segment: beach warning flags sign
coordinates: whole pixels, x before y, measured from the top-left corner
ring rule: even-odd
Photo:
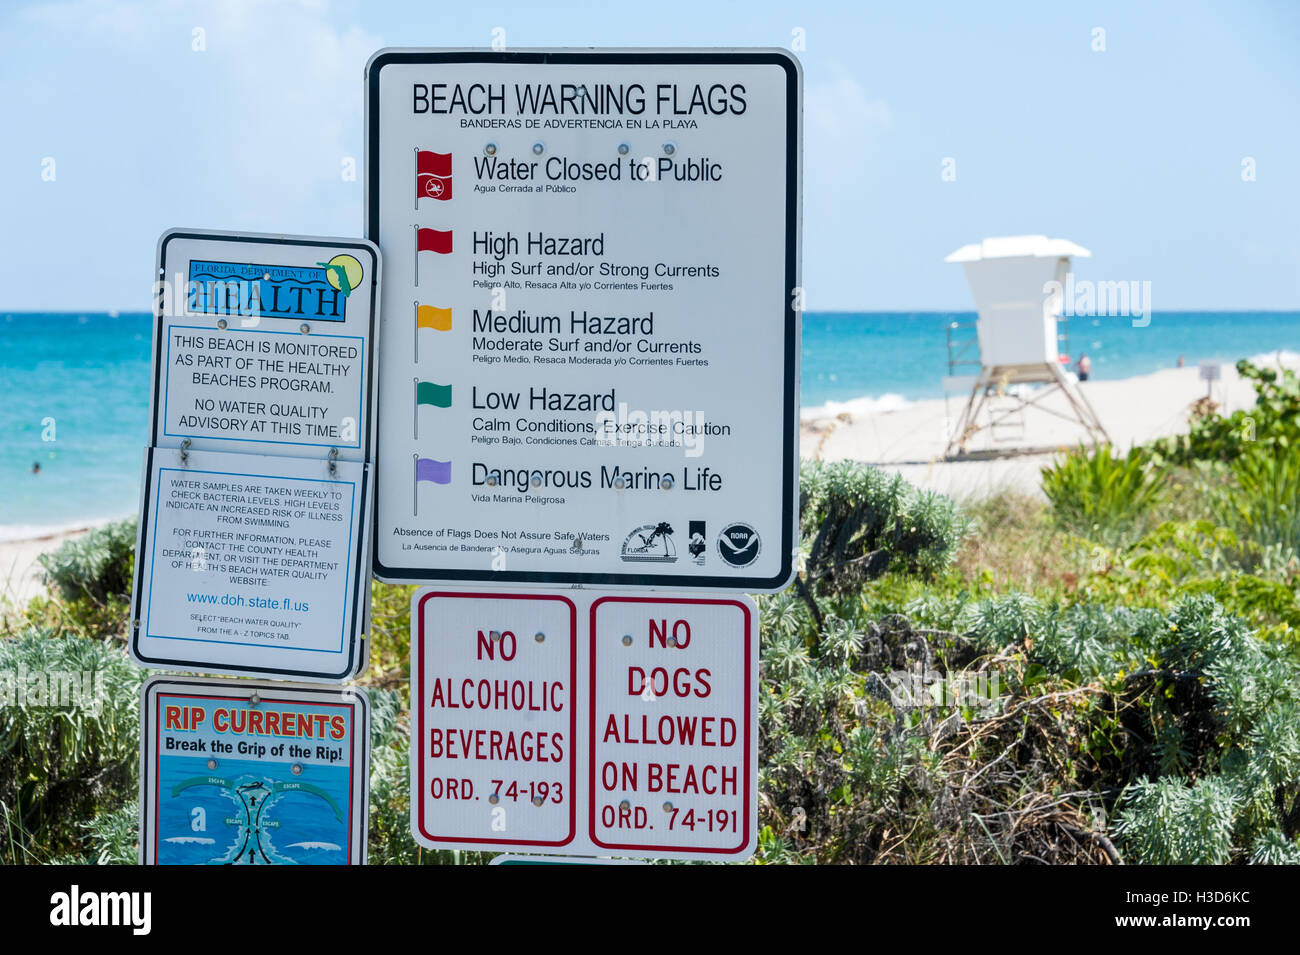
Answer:
[[[416,191],[416,204],[420,198],[429,198],[444,201],[452,199],[452,154],[435,152],[426,150],[417,150]]]

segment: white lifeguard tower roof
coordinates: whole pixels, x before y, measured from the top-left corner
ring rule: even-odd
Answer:
[[[1040,235],[991,237],[961,247],[944,259],[946,263],[961,264],[977,309],[976,329],[981,369],[972,384],[969,401],[950,439],[948,454],[965,451],[972,436],[985,428],[996,441],[1012,421],[1023,432],[1023,411],[1038,407],[1041,398],[1057,388],[1064,393],[1068,416],[1074,417],[1097,444],[1108,440],[1104,428],[1075,381],[1067,376],[1061,366],[1058,326],[1063,290],[1073,257],[1090,257],[1090,251],[1068,240]],[[1006,390],[1009,384],[1046,385],[1031,397]],[[982,423],[981,412],[988,409],[988,425]]]
[[[974,243],[963,246],[945,258],[946,263],[968,263],[991,259],[1026,257],[1045,258],[1076,257],[1090,257],[1090,251],[1068,240],[1056,238],[1050,239],[1043,235],[1016,236],[987,238],[978,243]]]

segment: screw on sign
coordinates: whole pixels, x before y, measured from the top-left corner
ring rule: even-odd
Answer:
[[[590,722],[589,837],[595,846],[616,854],[664,854],[743,858],[753,852],[756,828],[755,745],[756,735],[757,609],[749,598],[706,599],[633,597],[604,597],[593,602],[590,615]]]
[[[413,597],[412,697],[413,725],[412,787],[414,794],[412,825],[416,839],[428,846],[455,845],[546,847],[570,844],[576,827],[574,739],[576,667],[575,605],[563,596],[421,591]]]

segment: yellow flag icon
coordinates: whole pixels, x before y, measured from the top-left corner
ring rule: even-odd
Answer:
[[[416,318],[413,337],[414,353],[415,361],[419,362],[419,329],[426,328],[442,331],[450,331],[452,327],[452,309],[420,304],[416,302]]]
[[[417,328],[429,328],[441,331],[450,331],[452,327],[452,308],[440,308],[428,305],[417,305],[416,324]]]

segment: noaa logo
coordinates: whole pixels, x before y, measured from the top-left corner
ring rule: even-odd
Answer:
[[[620,554],[622,560],[632,562],[674,562],[678,559],[672,537],[673,529],[666,521],[655,524],[646,524],[632,531],[624,540]]]
[[[758,557],[761,550],[760,536],[750,525],[737,521],[725,527],[718,537],[718,554],[724,562],[734,567],[745,567],[751,565]]]

